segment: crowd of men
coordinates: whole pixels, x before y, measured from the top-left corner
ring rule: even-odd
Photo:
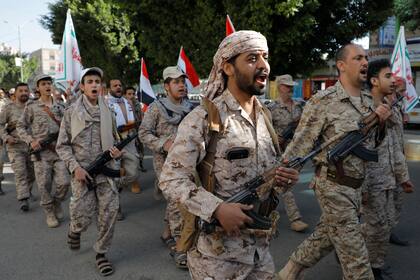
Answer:
[[[164,197],[166,202],[162,240],[169,250],[178,268],[189,269],[191,279],[304,279],[305,271],[334,250],[343,272],[343,279],[381,279],[389,242],[407,245],[390,232],[399,223],[403,194],[413,192],[403,149],[403,121],[400,95],[405,92],[405,82],[392,76],[389,61],[380,60],[369,63],[362,47],[350,43],[337,50],[336,62],[339,78],[335,85],[317,93],[306,103],[292,100],[294,82],[292,76],[286,74],[276,78],[279,98],[266,106],[256,97],[264,94],[270,71],[268,46],[265,36],[255,31],[238,31],[226,37],[221,43],[214,57],[214,63],[199,106],[194,108],[187,98],[186,75],[177,66],[169,66],[162,72],[166,97],[155,100],[143,115],[134,87],[123,88],[120,79],[111,79],[108,84],[109,93],[104,95],[102,70],[96,66],[82,71],[79,94],[68,94],[65,102],[53,94],[53,79],[47,75],[36,76],[35,85],[40,97],[29,100],[29,86],[23,83],[16,84],[13,100],[5,102],[0,113],[0,136],[6,148],[15,176],[17,198],[21,211],[28,212],[32,185],[36,181],[48,227],[58,227],[63,217],[62,204],[71,186],[70,221],[67,243],[70,249],[79,250],[82,234],[96,216],[98,227],[97,241],[94,246],[97,268],[102,277],[112,274],[115,268],[106,256],[111,244],[116,221],[124,218],[118,194],[128,185],[135,194],[141,192],[139,179],[143,166],[143,144],[152,151],[155,176],[155,198]],[[292,230],[299,232],[307,230],[293,194],[293,186],[298,182],[300,169],[287,164],[294,159],[303,157],[320,147],[312,159],[316,172],[310,185],[323,212],[312,234],[295,249],[284,267],[276,274],[269,249],[270,241],[275,235],[279,216],[276,210],[281,196]],[[373,154],[372,158],[353,150],[334,164],[330,159],[331,152],[350,134],[363,128],[363,150]],[[106,153],[111,159],[96,175],[90,171],[92,160]],[[245,191],[258,180],[255,195],[235,200],[238,193]],[[137,138],[119,150],[118,143],[137,133]]]

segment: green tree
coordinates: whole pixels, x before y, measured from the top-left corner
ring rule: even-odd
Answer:
[[[237,30],[253,29],[262,32],[268,39],[270,51],[270,63],[273,76],[285,72],[305,75],[323,64],[322,55],[326,53],[332,54],[339,46],[378,28],[392,12],[392,3],[375,0],[287,0],[283,1],[273,0],[179,0],[175,1],[163,0],[142,0],[138,1],[120,0],[62,0],[49,5],[50,13],[42,17],[41,21],[45,27],[52,32],[54,43],[61,43],[66,11],[67,7],[71,9],[82,59],[85,66],[97,65],[105,70],[107,77],[121,77],[128,84],[137,83],[140,70],[140,57],[145,57],[151,81],[160,80],[164,67],[176,64],[180,46],[184,46],[188,56],[194,65],[200,77],[206,78],[211,68],[213,56],[225,34],[225,15],[230,15]]]
[[[394,5],[395,13],[399,20],[400,20],[401,24],[405,25],[405,27],[413,31],[419,28],[420,24],[420,0],[394,0]]]
[[[16,66],[15,61],[16,56],[12,55],[0,55],[0,86],[5,88],[9,88],[14,87],[17,83],[21,81],[21,76],[20,67]],[[38,67],[38,62],[36,58],[25,58],[24,56],[23,63],[23,82],[27,82],[30,77],[34,75],[35,72]]]

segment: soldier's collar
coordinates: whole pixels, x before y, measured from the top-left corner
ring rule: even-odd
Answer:
[[[222,94],[224,100],[227,106],[230,110],[236,111],[243,110],[240,104],[239,103],[227,88]],[[254,103],[254,105],[259,110],[262,106],[258,99],[256,98],[255,97],[256,103]]]

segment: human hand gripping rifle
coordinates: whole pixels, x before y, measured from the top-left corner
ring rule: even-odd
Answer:
[[[278,166],[270,169],[261,175],[254,178],[249,181],[240,187],[243,190],[237,193],[226,200],[225,203],[255,204],[262,199],[259,199],[271,191],[274,183],[276,170]],[[296,157],[290,160],[285,164],[280,164],[280,165],[288,168],[301,169],[307,161],[314,157],[332,143],[342,137],[344,133],[335,136],[323,143],[315,147],[310,153],[303,157]],[[252,210],[244,211],[253,221],[253,224],[249,224],[247,228],[256,229],[269,230],[272,226],[272,220],[268,217],[262,215]],[[209,223],[201,219],[200,218],[198,224],[201,230],[208,234],[213,233],[217,226],[220,226],[219,220],[215,219]],[[278,204],[278,198],[275,203]]]
[[[120,177],[124,175],[124,169],[115,170],[110,168],[105,165],[114,158],[111,157],[111,152],[108,150],[102,153],[85,169],[92,179],[101,173],[108,177]],[[115,145],[116,148],[121,151],[123,148],[138,136],[137,131]],[[88,191],[94,190],[96,186],[92,180],[88,179],[87,185]]]
[[[371,161],[378,162],[378,154],[376,150],[370,150],[363,146],[363,142],[367,139],[371,137],[375,130],[379,125],[379,118],[375,112],[372,112],[371,114],[362,119],[362,120],[359,124],[359,129],[354,131],[349,132],[339,143],[330,150],[327,154],[328,161],[336,166],[337,173],[339,176],[343,176],[344,172],[342,163],[344,159],[351,154],[352,154],[365,161]],[[404,98],[401,96],[391,104],[391,108],[397,106],[399,102]]]
[[[48,135],[46,139],[39,141],[40,147],[39,149],[33,149],[31,146],[29,152],[30,155],[34,155],[39,162],[40,158],[40,152],[46,149],[50,145],[57,140],[59,133],[57,132],[58,133],[53,133]]]

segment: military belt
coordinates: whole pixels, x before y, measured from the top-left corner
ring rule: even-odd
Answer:
[[[357,189],[361,187],[364,180],[363,178],[357,179],[359,178],[354,178],[346,175],[340,176],[333,170],[327,169],[327,178],[328,180],[338,184],[353,188],[353,189]],[[316,175],[319,176],[321,172],[321,166],[318,166],[316,170]]]

